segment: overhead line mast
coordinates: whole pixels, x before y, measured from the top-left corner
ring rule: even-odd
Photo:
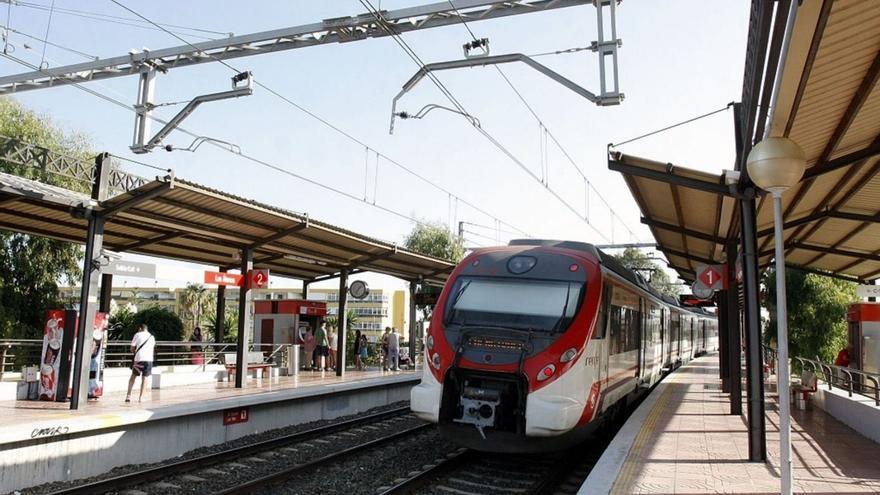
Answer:
[[[154,50],[146,50],[121,56],[42,70],[0,77],[0,95],[66,85],[138,74],[145,68],[152,70],[160,67],[164,70],[236,58],[333,43],[342,43],[388,36],[388,30],[398,34],[445,26],[459,23],[462,18],[470,22],[592,4],[593,0],[520,0],[516,1],[455,0],[383,12],[384,28],[371,13],[328,19],[315,23]]]

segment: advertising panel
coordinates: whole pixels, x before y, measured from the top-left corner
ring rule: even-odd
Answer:
[[[39,400],[54,401],[56,397],[57,381],[59,375],[61,347],[64,333],[64,310],[51,310],[47,312],[46,322],[44,326],[44,336],[39,369],[40,373]]]
[[[109,315],[105,313],[96,312],[90,342],[90,362],[89,375],[88,398],[93,399],[97,399],[103,395],[103,379],[104,361],[106,352],[107,334]]]

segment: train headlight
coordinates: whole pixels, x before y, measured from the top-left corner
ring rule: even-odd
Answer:
[[[428,335],[426,338],[425,343],[428,349],[432,349],[434,344],[434,340],[432,335]]]
[[[551,377],[555,372],[555,365],[549,364],[538,373],[537,378],[538,381],[543,381]]]
[[[439,369],[441,364],[441,360],[438,352],[432,355],[431,361],[432,365],[437,369]]]
[[[537,259],[531,256],[514,256],[508,261],[507,266],[509,271],[514,274],[522,274],[527,272],[533,268],[537,264]]]
[[[577,351],[575,348],[570,348],[563,353],[560,359],[561,364],[562,363],[566,363],[570,361],[576,357]]]

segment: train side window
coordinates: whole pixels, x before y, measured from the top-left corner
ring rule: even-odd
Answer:
[[[621,352],[620,341],[622,333],[623,310],[618,306],[609,306],[608,319],[609,317],[609,327],[610,333],[609,338],[610,354],[616,354]]]

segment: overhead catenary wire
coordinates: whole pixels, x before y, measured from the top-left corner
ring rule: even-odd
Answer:
[[[76,9],[66,8],[55,6],[56,13],[108,23],[156,31],[162,30],[154,26],[150,25],[145,21],[138,19],[116,16],[107,14]],[[164,23],[156,23],[162,26],[220,36],[225,37],[231,36],[235,33],[227,32],[223,32],[181,25]],[[40,4],[18,0],[2,0],[7,1],[11,4],[14,2],[16,6],[20,6],[36,10],[48,11],[49,7]],[[210,37],[188,33],[177,33],[194,38],[199,38],[205,40],[209,40],[218,39],[215,37]]]
[[[719,113],[730,109],[735,104],[731,102],[724,107],[674,124],[667,126],[663,128],[616,143],[609,143],[609,148],[618,148],[622,146],[675,128]]]
[[[472,116],[432,71],[425,70],[426,65],[400,35],[388,27],[382,16],[381,12],[375,8],[369,0],[359,0],[362,5],[376,18],[377,22],[412,60],[418,65],[425,75],[464,116]],[[536,181],[543,185],[544,189],[548,192],[606,241],[612,241],[582,216],[578,210],[573,206],[556,191],[544,183],[541,177],[536,174],[508,149],[493,136],[482,126],[478,127],[474,125],[474,118],[467,119],[475,129],[512,161]]]
[[[541,144],[544,173],[545,180],[549,172],[547,162],[549,155],[547,148],[547,138],[549,137],[585,182],[588,190],[585,194],[585,217],[589,223],[589,189],[593,190],[594,194],[606,207],[611,213],[612,217],[616,217],[628,232],[631,238],[637,238],[635,233],[614,210],[606,199],[595,187],[568,151],[556,137],[520,91],[500,66],[493,66],[525,107],[538,123],[543,133]],[[462,24],[475,42],[479,40],[463,16],[451,0],[446,0],[455,12]],[[532,57],[578,52],[593,49],[588,46],[535,54]]]
[[[420,225],[430,225],[417,218],[378,204],[366,202],[351,193],[338,189],[311,178],[301,175],[274,164],[242,152],[237,152],[229,148],[210,141],[209,144],[216,146],[220,149],[239,156],[254,163],[306,182],[318,187],[344,196],[355,201],[366,204],[385,212]],[[132,112],[136,111],[130,105],[71,81],[72,85],[92,95]],[[0,54],[0,56],[10,59],[34,70],[42,71],[44,70],[30,63],[8,54]],[[201,135],[178,126],[177,130],[193,137],[198,137]],[[162,124],[167,124],[166,120],[150,115],[151,119]]]
[[[296,173],[279,166],[253,156],[210,142],[210,144],[262,166],[303,181],[332,192],[339,194],[355,201],[364,203],[384,212],[423,226],[430,226],[430,224],[419,219],[384,206],[377,204],[374,199],[372,203],[364,201],[352,194]],[[71,79],[71,84],[78,89],[129,111],[136,111],[130,105],[80,84]],[[44,70],[35,65],[11,55],[5,53],[0,55],[19,64],[34,70],[44,72]],[[163,171],[169,170],[115,155],[114,157]],[[199,134],[188,130],[182,127],[176,127],[180,132],[198,138]],[[167,124],[167,121],[151,114],[150,119],[162,124]]]
[[[12,32],[39,42],[45,45],[51,46],[83,57],[92,60],[98,60],[100,57],[59,44],[35,36],[7,26],[7,32]],[[8,42],[8,33],[6,36]],[[44,53],[43,57],[47,58]]]
[[[258,80],[254,83],[259,87],[355,143],[375,152],[377,156],[376,178],[378,181],[378,156],[416,178],[448,195],[454,196],[464,204],[476,211],[488,217],[501,221],[504,225],[517,230],[523,235],[530,236],[527,232],[499,218],[471,202],[464,199],[399,162],[382,153],[356,137],[294,101]],[[109,0],[130,13],[159,28],[184,43],[198,50],[193,44],[170,31],[117,0]],[[236,73],[241,73],[241,71],[224,60],[208,54],[218,62]],[[378,185],[374,185],[376,191]]]

